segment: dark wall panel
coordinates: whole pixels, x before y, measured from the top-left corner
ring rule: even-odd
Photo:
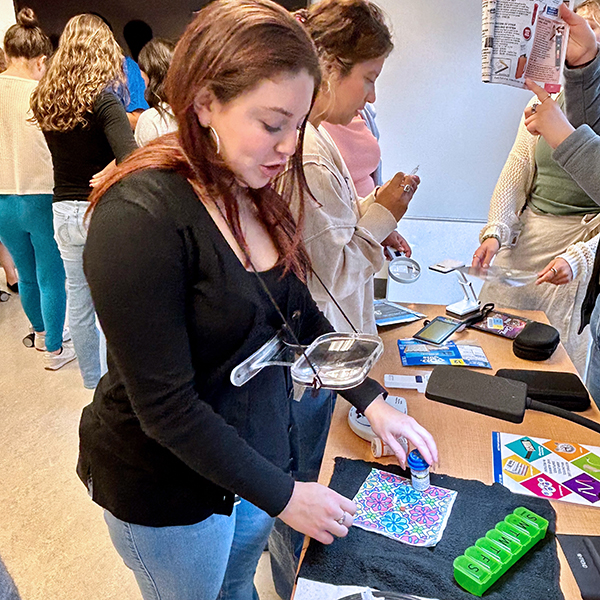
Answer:
[[[119,42],[124,45],[122,34],[123,26],[131,19],[142,19],[151,25],[155,36],[177,39],[183,32],[194,11],[207,4],[207,0],[177,0],[169,2],[165,0],[139,0],[135,2],[130,0],[14,0],[19,9],[27,5],[36,11],[41,25],[48,34],[60,34],[65,24],[72,16],[85,12],[96,12],[103,15],[112,25]],[[280,4],[291,10],[307,5],[307,0],[277,0]]]

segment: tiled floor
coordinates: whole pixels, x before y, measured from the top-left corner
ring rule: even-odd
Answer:
[[[81,408],[91,401],[92,392],[83,388],[76,362],[72,363],[55,372],[44,371],[42,364],[42,354],[24,346],[20,341],[27,332],[27,322],[17,297],[13,296],[7,303],[0,303],[0,553],[14,579],[24,600],[141,600],[133,575],[123,564],[111,545],[100,508],[92,503],[75,473],[78,442],[77,429]],[[271,579],[267,554],[261,560],[256,580],[261,600],[277,600]],[[0,288],[5,289],[3,275],[0,269]]]

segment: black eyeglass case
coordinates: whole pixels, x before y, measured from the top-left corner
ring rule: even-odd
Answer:
[[[527,383],[527,396],[532,399],[568,410],[579,412],[587,410],[590,406],[590,396],[581,379],[575,373],[512,369],[501,369],[497,371],[496,376]]]
[[[540,361],[546,360],[552,356],[560,341],[560,336],[558,331],[552,326],[538,322],[533,321],[528,323],[513,341],[513,351],[516,356],[525,360]]]

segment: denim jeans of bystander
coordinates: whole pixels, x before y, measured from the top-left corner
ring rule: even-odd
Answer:
[[[591,316],[590,326],[592,342],[587,374],[587,386],[591,396],[600,409],[600,296],[596,301],[594,309]]]
[[[87,232],[84,220],[89,203],[82,201],[62,201],[53,204],[55,238],[58,245],[66,273],[67,287],[69,324],[75,350],[78,358],[80,371],[86,388],[92,389],[96,387],[101,376],[106,370],[106,353],[101,351],[101,338],[103,334],[98,326],[90,291],[83,270],[83,253]]]
[[[299,402],[292,402],[292,416],[296,433],[292,438],[293,445],[292,450],[295,462],[294,478],[299,481],[308,482],[317,480],[324,452],[336,398],[336,394],[330,390],[322,389],[317,392],[307,388]],[[269,551],[271,559],[271,569],[275,587],[278,594],[284,600],[291,598],[295,577],[304,540],[304,535],[292,529],[280,520],[276,519],[269,541]]]

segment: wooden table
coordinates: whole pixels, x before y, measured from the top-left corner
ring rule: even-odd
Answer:
[[[550,415],[528,410],[522,424],[516,424],[434,402],[414,390],[389,389],[390,394],[406,397],[409,414],[430,431],[436,440],[439,451],[440,463],[437,472],[465,479],[476,479],[488,484],[493,484],[491,431],[497,431],[600,446],[600,435],[576,424]],[[577,372],[561,344],[549,360],[541,362],[526,361],[518,358],[512,353],[512,343],[504,338],[469,329],[450,338],[457,343],[476,341],[484,350],[494,370],[477,369],[491,375],[501,368],[512,368]],[[328,485],[333,472],[335,456],[373,461],[370,445],[352,432],[346,422],[350,404],[338,396],[319,480],[323,484]],[[385,352],[371,372],[371,376],[383,384],[384,374],[417,374],[428,368],[402,367],[396,342],[397,338],[408,338],[423,326],[420,322],[387,328],[379,332],[385,344]],[[557,533],[600,535],[600,508],[590,508],[564,502],[551,502],[557,514]],[[559,545],[559,555],[561,566],[561,586],[566,600],[582,600],[578,587]],[[437,305],[414,305],[408,306],[431,317],[445,314],[445,307]],[[544,313],[535,311],[518,311],[521,316],[548,323]],[[581,414],[600,423],[600,412],[592,401],[593,407]],[[383,465],[396,462],[392,457],[379,460]]]

